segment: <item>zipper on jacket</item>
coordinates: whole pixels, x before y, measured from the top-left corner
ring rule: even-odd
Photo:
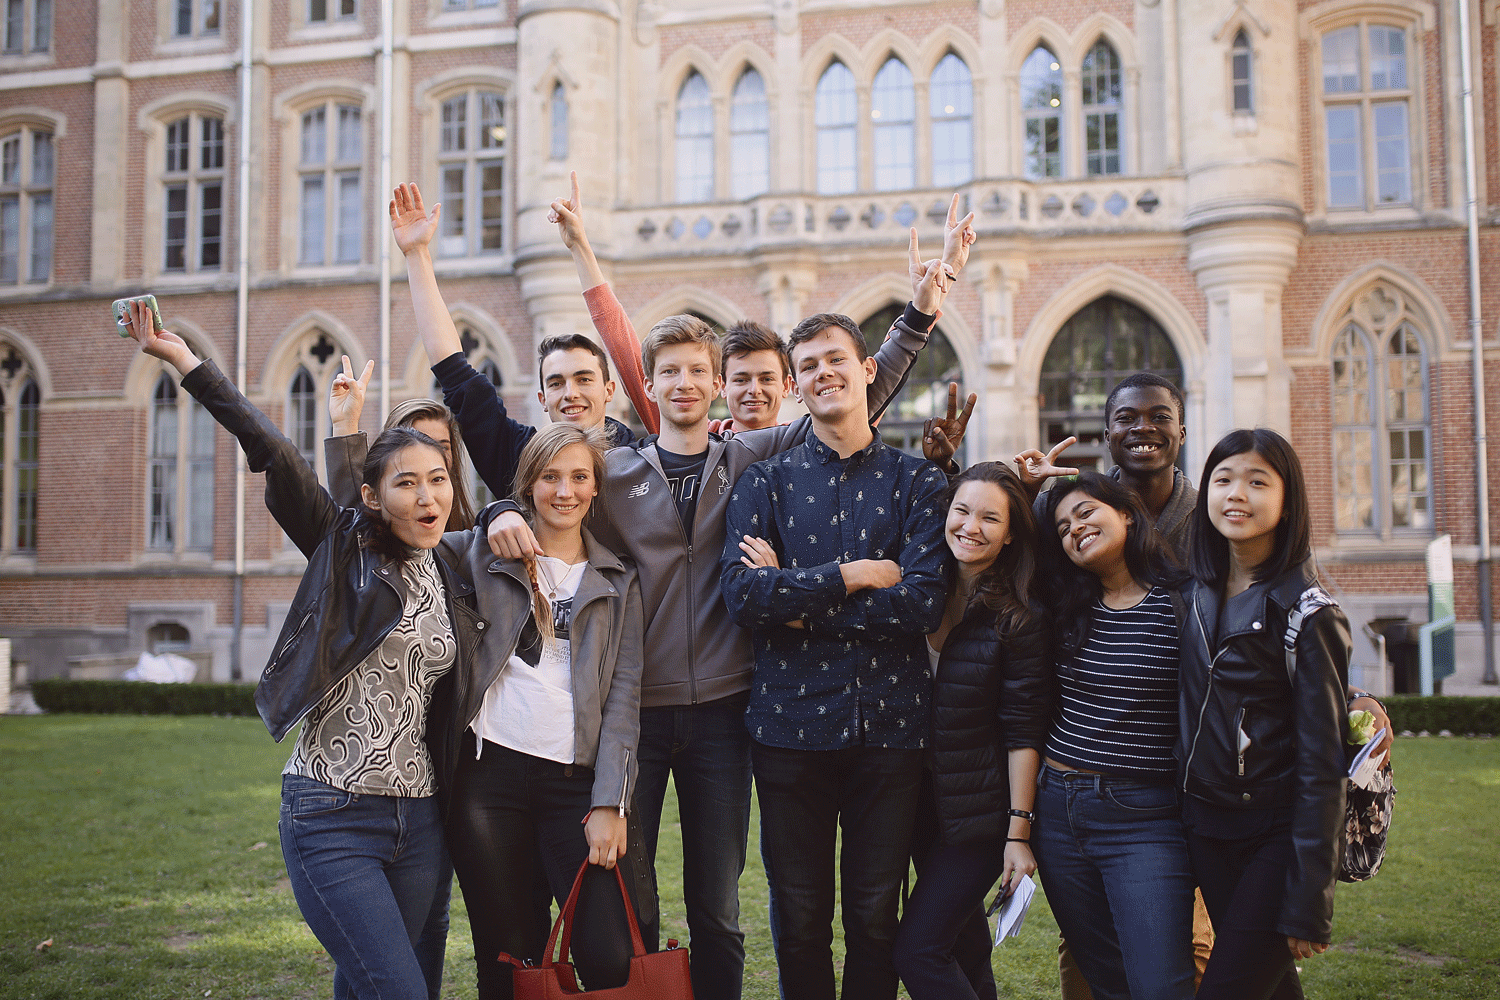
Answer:
[[[627,814],[627,809],[629,782],[629,768],[632,751],[628,748],[624,748],[624,769],[622,779],[622,787],[621,796],[618,805],[618,814],[620,818],[625,818]]]
[[[1194,616],[1197,621],[1199,631],[1206,653],[1210,654],[1207,683],[1200,708],[1197,725],[1183,770],[1182,790],[1186,793],[1193,760],[1201,733],[1207,705],[1211,692],[1213,680],[1213,672],[1219,655],[1223,655],[1223,650],[1218,654],[1213,654],[1208,644],[1202,621],[1198,602],[1195,597],[1194,602]]]
[[[1236,715],[1235,726],[1237,747],[1238,775],[1242,778],[1245,774],[1245,752],[1252,743],[1244,731],[1243,726],[1246,710],[1242,706]]]
[[[268,675],[274,672],[280,661],[292,644],[305,628],[308,623],[314,616],[316,608],[308,611],[296,629],[281,647],[272,663],[267,666],[265,673]]]

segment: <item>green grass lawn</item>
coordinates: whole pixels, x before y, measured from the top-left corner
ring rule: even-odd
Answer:
[[[0,717],[0,998],[329,998],[332,967],[300,917],[284,876],[276,833],[279,772],[290,746],[274,746],[257,720],[102,716]],[[1472,998],[1500,996],[1500,745],[1498,741],[1410,739],[1398,746],[1398,800],[1393,845],[1383,873],[1369,884],[1339,887],[1334,950],[1303,965],[1308,995],[1355,1000],[1383,997]],[[994,965],[1003,997],[1056,997],[1055,926],[1040,896],[1021,936],[996,950]],[[765,885],[751,830],[751,860],[740,886],[749,958],[745,995],[751,999],[775,997],[774,963],[767,930]],[[685,926],[669,918],[682,913],[674,805],[669,798],[659,861],[665,936],[687,937]],[[445,996],[474,997],[467,921],[456,897]]]

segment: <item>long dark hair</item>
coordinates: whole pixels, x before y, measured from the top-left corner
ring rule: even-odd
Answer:
[[[1026,493],[1017,475],[1004,463],[988,461],[972,465],[951,483],[945,499],[945,511],[951,507],[961,485],[970,482],[983,482],[995,485],[1007,499],[1010,539],[990,566],[980,574],[966,610],[981,602],[994,615],[997,633],[1006,637],[1032,622],[1038,612],[1035,606],[1037,527]]]
[[[1189,563],[1194,577],[1216,590],[1223,589],[1229,574],[1229,543],[1211,523],[1208,513],[1208,493],[1213,471],[1228,458],[1250,452],[1258,453],[1283,481],[1282,517],[1276,528],[1273,551],[1269,558],[1254,570],[1253,578],[1256,582],[1276,578],[1306,560],[1311,555],[1311,518],[1304,473],[1299,459],[1290,443],[1273,429],[1233,429],[1219,441],[1208,455],[1200,481],[1197,501],[1192,517],[1192,538]]]
[[[445,422],[448,427],[451,448],[450,473],[453,489],[453,501],[446,527],[450,532],[467,530],[475,525],[475,509],[462,473],[463,457],[465,453],[460,425],[454,413],[444,403],[428,398],[416,398],[399,403],[388,413],[384,427],[388,430],[397,427],[411,428],[416,421],[429,418]]]
[[[398,452],[415,445],[423,445],[434,449],[443,457],[451,480],[453,476],[451,466],[441,445],[426,434],[406,426],[397,426],[386,430],[377,436],[367,453],[362,473],[362,483],[379,493],[380,485],[388,464]],[[409,547],[395,535],[385,515],[361,503],[359,528],[362,542],[366,548],[384,557],[403,563],[409,557]]]
[[[1129,516],[1123,556],[1132,578],[1143,585],[1176,587],[1186,576],[1154,525],[1154,520],[1137,493],[1112,478],[1091,470],[1084,470],[1074,482],[1058,481],[1045,495],[1041,535],[1048,540],[1043,543],[1043,567],[1047,581],[1047,605],[1061,631],[1059,649],[1068,658],[1080,648],[1091,627],[1093,607],[1104,594],[1099,577],[1072,562],[1065,551],[1056,526],[1058,507],[1076,490]]]

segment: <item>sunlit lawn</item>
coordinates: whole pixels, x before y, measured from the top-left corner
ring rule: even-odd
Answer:
[[[0,998],[278,998],[331,996],[331,965],[300,919],[284,875],[276,834],[279,772],[290,747],[273,745],[256,719],[55,716],[0,719]],[[1335,950],[1304,965],[1308,995],[1363,1000],[1376,997],[1471,998],[1500,996],[1500,741],[1422,739],[1402,742],[1397,760],[1399,793],[1392,853],[1382,874],[1369,884],[1339,887]],[[995,951],[1001,997],[1056,997],[1055,926],[1040,896],[1021,936]],[[774,998],[775,975],[767,928],[764,881],[752,828],[751,861],[742,881],[742,917],[749,953],[745,997]],[[673,802],[669,798],[659,867],[666,936],[687,938],[686,928],[670,918],[682,912]],[[456,897],[445,996],[474,997],[467,921]]]

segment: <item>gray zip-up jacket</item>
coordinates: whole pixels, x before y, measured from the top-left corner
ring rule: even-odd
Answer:
[[[584,530],[588,564],[573,600],[570,644],[576,764],[594,768],[591,806],[629,809],[638,765],[635,758],[639,732],[639,690],[642,662],[642,625],[640,592],[634,568]],[[507,670],[525,624],[532,618],[532,591],[522,563],[493,556],[482,528],[444,534],[443,552],[471,581],[489,624],[475,654],[472,670],[459,681],[445,755],[455,754],[463,733],[472,726],[481,711],[486,690]]]

